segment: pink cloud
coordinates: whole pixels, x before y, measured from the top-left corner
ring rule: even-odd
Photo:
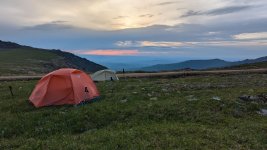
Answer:
[[[138,50],[76,50],[74,51],[70,51],[77,54],[92,55],[100,55],[115,56],[131,55],[136,55],[140,53]]]

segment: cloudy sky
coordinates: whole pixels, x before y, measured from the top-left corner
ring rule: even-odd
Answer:
[[[131,56],[150,57],[152,56],[165,58],[172,57],[194,59],[220,58],[231,60],[249,58],[254,58],[267,55],[267,0],[154,0],[45,0],[0,0],[0,39],[41,48],[60,49],[84,56],[94,56],[98,55],[113,56]]]

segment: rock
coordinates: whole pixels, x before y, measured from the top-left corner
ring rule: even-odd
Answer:
[[[267,103],[267,94],[261,94],[259,95],[258,95],[263,103]]]
[[[244,96],[240,96],[239,99],[244,100],[242,101],[250,102],[256,99],[256,97],[255,96],[243,95]]]
[[[150,98],[150,100],[158,100],[158,98],[157,97],[154,97]]]
[[[195,95],[189,95],[188,97],[187,95],[187,100],[190,101],[194,101],[199,100],[193,96]]]
[[[251,102],[262,103],[266,103],[267,101],[267,95],[265,94],[262,94],[254,96],[246,95],[241,96],[238,98],[246,102]]]
[[[152,97],[152,96],[149,92],[147,95],[148,97]]]
[[[262,109],[257,113],[263,116],[267,116],[267,109]]]
[[[121,103],[125,103],[129,100],[126,99],[124,99],[120,101]]]
[[[138,92],[131,92],[134,94],[138,94]]]
[[[221,98],[217,96],[213,96],[212,99],[215,100],[220,101],[221,99]]]
[[[168,89],[164,88],[161,90],[164,92],[168,92]]]
[[[58,112],[61,114],[65,114],[67,112],[62,111]]]
[[[256,101],[260,98],[257,96],[249,96],[250,100],[255,101]]]

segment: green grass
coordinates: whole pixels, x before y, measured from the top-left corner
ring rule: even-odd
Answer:
[[[4,75],[21,74],[19,75],[26,74],[32,74],[28,72],[34,72],[40,72],[38,73],[44,72],[43,67],[44,63],[48,63],[53,59],[59,58],[60,57],[55,54],[45,50],[33,49],[15,49],[1,50],[0,48],[0,61],[1,59],[0,66],[0,75]]]
[[[37,81],[0,82],[0,116],[1,120],[0,125],[0,149],[118,149],[234,149],[267,149],[267,117],[258,115],[257,112],[260,108],[267,108],[266,104],[252,103],[246,103],[238,100],[238,96],[245,94],[254,95],[267,92],[267,74],[260,74],[258,75],[240,75],[219,77],[219,76],[194,77],[171,79],[132,79],[122,80],[118,82],[109,82],[97,83],[98,89],[100,90],[102,98],[96,102],[77,107],[69,106],[47,107],[38,109],[29,104],[28,98]],[[15,97],[11,98],[8,88],[10,85],[14,88]],[[221,98],[221,100],[213,100],[214,95]]]

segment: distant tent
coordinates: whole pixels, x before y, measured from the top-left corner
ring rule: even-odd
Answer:
[[[46,75],[38,82],[29,99],[36,107],[48,106],[53,105],[74,104],[78,104],[82,102],[89,101],[90,101],[99,96],[99,93],[96,86],[92,80],[88,75],[83,72],[79,70],[67,68],[63,68],[65,69],[60,69],[52,72]]]
[[[115,71],[110,70],[106,69],[104,70],[102,70],[98,71],[91,75],[91,76],[94,82],[95,81],[106,81],[115,80],[119,80],[119,79],[116,74]]]

